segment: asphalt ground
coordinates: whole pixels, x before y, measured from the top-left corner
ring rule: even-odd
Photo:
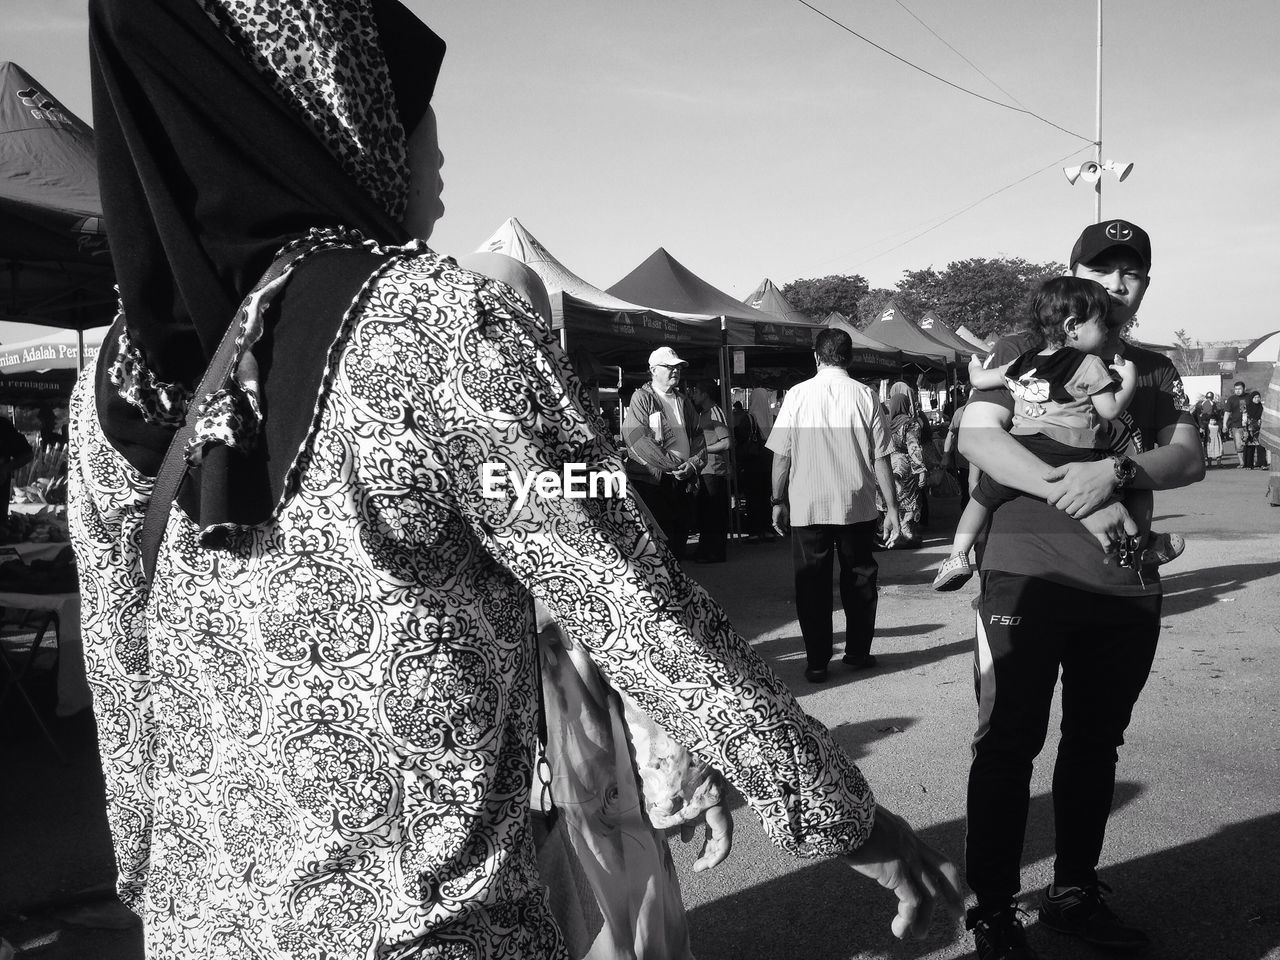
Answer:
[[[1266,472],[1222,468],[1195,487],[1156,494],[1157,526],[1188,536],[1185,555],[1166,568],[1162,636],[1154,667],[1121,751],[1117,793],[1101,870],[1119,915],[1142,925],[1155,941],[1146,956],[1163,960],[1280,960],[1280,509],[1266,506]],[[834,661],[826,684],[809,685],[795,616],[788,542],[730,544],[729,563],[689,568],[726,607],[735,623],[863,768],[880,801],[904,816],[931,842],[958,860],[963,855],[965,779],[976,712],[972,668],[974,581],[956,593],[935,594],[928,585],[946,550],[959,508],[955,500],[934,500],[930,536],[920,549],[879,553],[881,588],[875,670],[853,673]],[[60,762],[11,701],[0,718],[0,933],[25,956],[64,960],[138,960],[142,955],[140,931],[110,893],[113,872],[92,723],[88,714],[53,723],[67,762]],[[926,941],[898,943],[889,932],[892,898],[839,861],[795,859],[771,846],[754,816],[739,800],[735,810],[735,845],[730,859],[709,874],[691,873],[696,845],[672,841],[699,960],[972,957],[972,947],[957,918],[939,919]],[[1052,730],[1033,782],[1023,873],[1030,942],[1049,960],[1095,956],[1094,951],[1036,926],[1033,909],[1052,869],[1052,816],[1049,781],[1057,734]],[[837,648],[843,618],[836,610]]]

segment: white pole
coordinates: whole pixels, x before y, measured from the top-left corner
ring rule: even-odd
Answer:
[[[1095,222],[1102,222],[1102,178],[1101,174],[1102,156],[1102,73],[1103,51],[1103,0],[1097,0],[1097,53],[1096,76],[1096,121],[1095,160],[1099,168],[1099,175],[1094,185],[1095,193]]]

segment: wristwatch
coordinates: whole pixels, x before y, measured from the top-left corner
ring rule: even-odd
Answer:
[[[1135,462],[1129,456],[1111,456],[1114,470],[1117,489],[1127,488],[1135,478],[1137,469]]]
[[[787,502],[787,498],[783,497],[783,498],[772,497],[770,501],[771,505],[776,506],[781,505],[785,505]]]

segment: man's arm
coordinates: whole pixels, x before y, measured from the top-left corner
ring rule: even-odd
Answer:
[[[788,494],[789,483],[790,457],[775,451],[773,457],[771,486],[773,503],[772,510],[772,526],[781,534],[786,534],[789,529],[789,504],[785,502]]]
[[[1054,492],[1052,485],[1044,478],[1050,468],[1007,433],[1012,420],[1012,412],[999,404],[974,398],[968,403],[958,433],[958,447],[961,454],[999,482],[1027,494],[1045,499]],[[1107,461],[1108,470],[1112,469],[1111,464]]]
[[[959,449],[964,456],[999,482],[1027,494],[1047,500],[1056,492],[1056,484],[1046,478],[1054,472],[1006,432],[1012,417],[1012,413],[999,404],[978,400],[970,400],[959,430]],[[1107,496],[1089,509],[1070,514],[1082,523],[1106,550],[1122,534],[1133,535],[1139,531],[1125,507]],[[1114,488],[1114,467],[1109,459],[1101,462],[1111,474]],[[1095,467],[1099,464],[1070,464],[1069,467]]]
[[[649,418],[657,407],[645,403],[641,392],[637,391],[628,406],[622,422],[622,434],[629,455],[636,460],[665,473],[674,471],[682,465],[682,461],[677,457],[666,452],[650,435]]]
[[[711,432],[713,439],[706,446],[706,453],[722,453],[728,450],[730,443],[730,435],[728,429],[721,421],[709,420],[710,426],[706,432]]]
[[[1136,474],[1129,486],[1138,489],[1160,490],[1176,488],[1198,482],[1204,478],[1203,450],[1197,430],[1189,418],[1183,418],[1159,431],[1156,436],[1158,446],[1132,458],[1137,468]],[[1054,488],[1047,501],[1078,519],[1118,493],[1114,467],[1110,458],[1088,463],[1073,463],[1052,470],[1046,476]]]

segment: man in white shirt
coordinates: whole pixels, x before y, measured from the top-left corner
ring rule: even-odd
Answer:
[[[766,445],[774,454],[772,480],[773,524],[780,533],[791,530],[797,613],[807,655],[806,679],[815,683],[825,681],[833,647],[831,584],[835,553],[840,557],[840,595],[846,618],[846,647],[842,662],[858,670],[877,664],[870,652],[874,632],[878,593],[878,566],[873,554],[878,520],[874,488],[877,484],[887,506],[883,537],[890,547],[898,534],[899,523],[890,464],[889,434],[875,392],[848,375],[847,368],[852,359],[852,341],[844,331],[829,329],[818,334],[815,343],[816,375],[788,390]]]

